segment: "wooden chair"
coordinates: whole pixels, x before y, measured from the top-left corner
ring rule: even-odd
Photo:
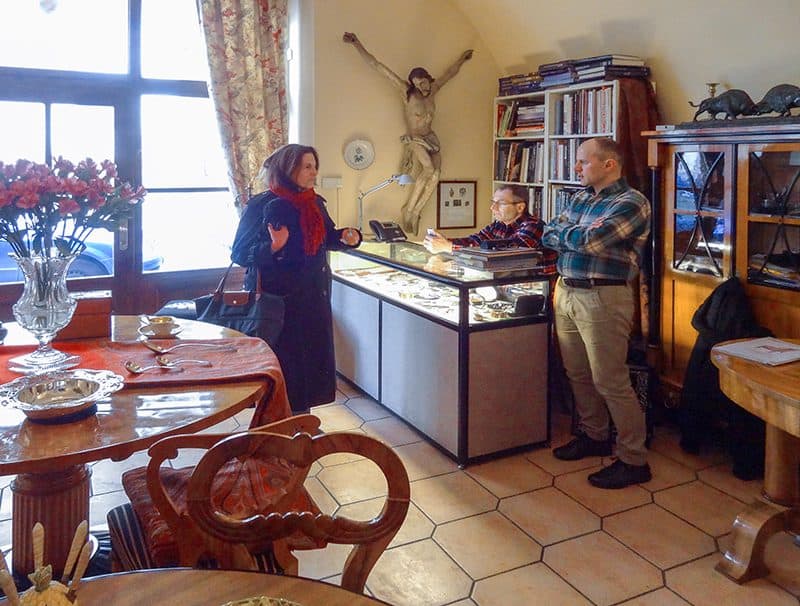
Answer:
[[[122,477],[122,484],[130,502],[112,509],[107,516],[111,540],[111,565],[114,572],[176,566],[209,566],[215,563],[198,561],[189,546],[201,541],[194,526],[186,520],[186,486],[194,468],[190,466],[177,469],[165,466],[160,469],[160,481],[152,493],[148,484],[148,467],[142,467],[126,471]],[[290,435],[300,432],[318,434],[320,421],[316,416],[306,414],[292,417],[250,430]],[[179,435],[170,437],[171,449],[208,449],[231,434],[206,434]],[[272,552],[257,561],[259,569],[272,572],[291,572],[294,559],[288,553],[288,548],[283,550],[285,558],[282,563],[276,560]],[[317,506],[301,486],[296,489],[295,501],[298,506],[313,508]],[[269,479],[274,483],[294,473],[304,474],[308,471],[279,466],[275,471],[278,477]],[[161,452],[158,442],[149,449],[148,453]],[[161,456],[158,462],[151,460],[151,465],[160,467],[165,457]]]
[[[363,434],[343,432],[312,436],[307,432],[288,437],[286,429],[296,427],[297,419],[304,419],[313,434],[320,421],[311,415],[301,415],[262,428],[225,436],[206,434],[172,436],[159,441],[149,449],[151,459],[146,472],[147,489],[154,505],[177,541],[178,565],[276,571],[297,574],[297,560],[290,554],[293,549],[322,547],[330,543],[354,544],[344,567],[341,586],[361,593],[369,573],[405,519],[410,499],[410,488],[407,474],[399,458],[388,446]],[[303,483],[313,462],[323,456],[339,452],[359,455],[375,462],[386,478],[388,495],[380,514],[370,521],[357,521],[338,515],[331,516],[320,513],[309,497],[304,501]],[[165,487],[163,461],[176,457],[182,448],[208,449],[177,491],[175,486]],[[142,565],[155,565],[145,560]]]
[[[322,542],[354,545],[343,569],[342,588],[362,592],[369,573],[404,521],[410,501],[410,486],[406,471],[399,457],[385,444],[364,434],[352,432],[339,432],[314,436],[300,434],[290,437],[270,433],[253,431],[223,439],[207,452],[198,463],[187,487],[187,503],[188,517],[206,536],[205,547],[218,550],[215,556],[225,558],[225,564],[237,566],[269,548],[274,540],[288,538],[298,533]],[[296,486],[302,485],[306,473],[293,477],[295,484],[287,489],[287,496],[276,504],[272,512],[260,512],[244,518],[231,515],[220,507],[215,492],[215,477],[231,461],[247,457],[263,459],[279,458],[306,471],[318,458],[335,453],[352,453],[373,461],[385,476],[389,493],[380,513],[370,521],[359,521],[336,515],[286,510],[285,504]],[[222,542],[226,547],[221,550],[218,542]]]

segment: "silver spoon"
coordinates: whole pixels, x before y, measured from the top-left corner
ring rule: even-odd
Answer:
[[[129,360],[124,363],[126,369],[133,374],[139,374],[156,369],[162,371],[169,371],[182,372],[183,368],[176,366],[156,365],[146,366],[142,366],[136,362]]]
[[[166,368],[179,368],[179,365],[188,364],[194,364],[207,367],[211,367],[213,363],[207,360],[177,358],[179,359],[172,359],[164,355],[155,356],[158,364]]]
[[[233,345],[195,342],[186,342],[168,347],[164,347],[147,340],[141,342],[149,349],[156,353],[161,354],[169,353],[181,347],[202,347],[213,348],[219,351],[237,352],[237,348]]]

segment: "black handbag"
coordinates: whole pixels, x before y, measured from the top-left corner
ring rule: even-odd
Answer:
[[[256,271],[256,285],[254,290],[224,291],[224,285],[233,265],[232,263],[222,277],[216,289],[213,293],[195,299],[198,320],[237,330],[250,336],[262,338],[271,346],[276,345],[283,327],[285,306],[284,297],[262,291],[260,273]]]

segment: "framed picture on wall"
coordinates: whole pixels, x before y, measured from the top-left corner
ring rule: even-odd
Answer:
[[[471,181],[440,181],[438,185],[437,206],[437,229],[476,227],[476,181]]]

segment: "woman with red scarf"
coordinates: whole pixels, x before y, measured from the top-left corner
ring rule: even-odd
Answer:
[[[232,248],[231,260],[247,268],[246,287],[251,290],[255,285],[256,269],[260,272],[262,290],[285,297],[284,325],[277,343],[273,347],[285,376],[290,404],[294,413],[305,412],[312,406],[332,402],[335,398],[335,365],[330,297],[331,291],[331,274],[326,251],[358,246],[362,239],[361,233],[355,228],[337,229],[327,211],[325,200],[313,191],[319,164],[317,151],[312,147],[289,143],[273,153],[264,163],[268,190],[250,199],[241,218]]]

